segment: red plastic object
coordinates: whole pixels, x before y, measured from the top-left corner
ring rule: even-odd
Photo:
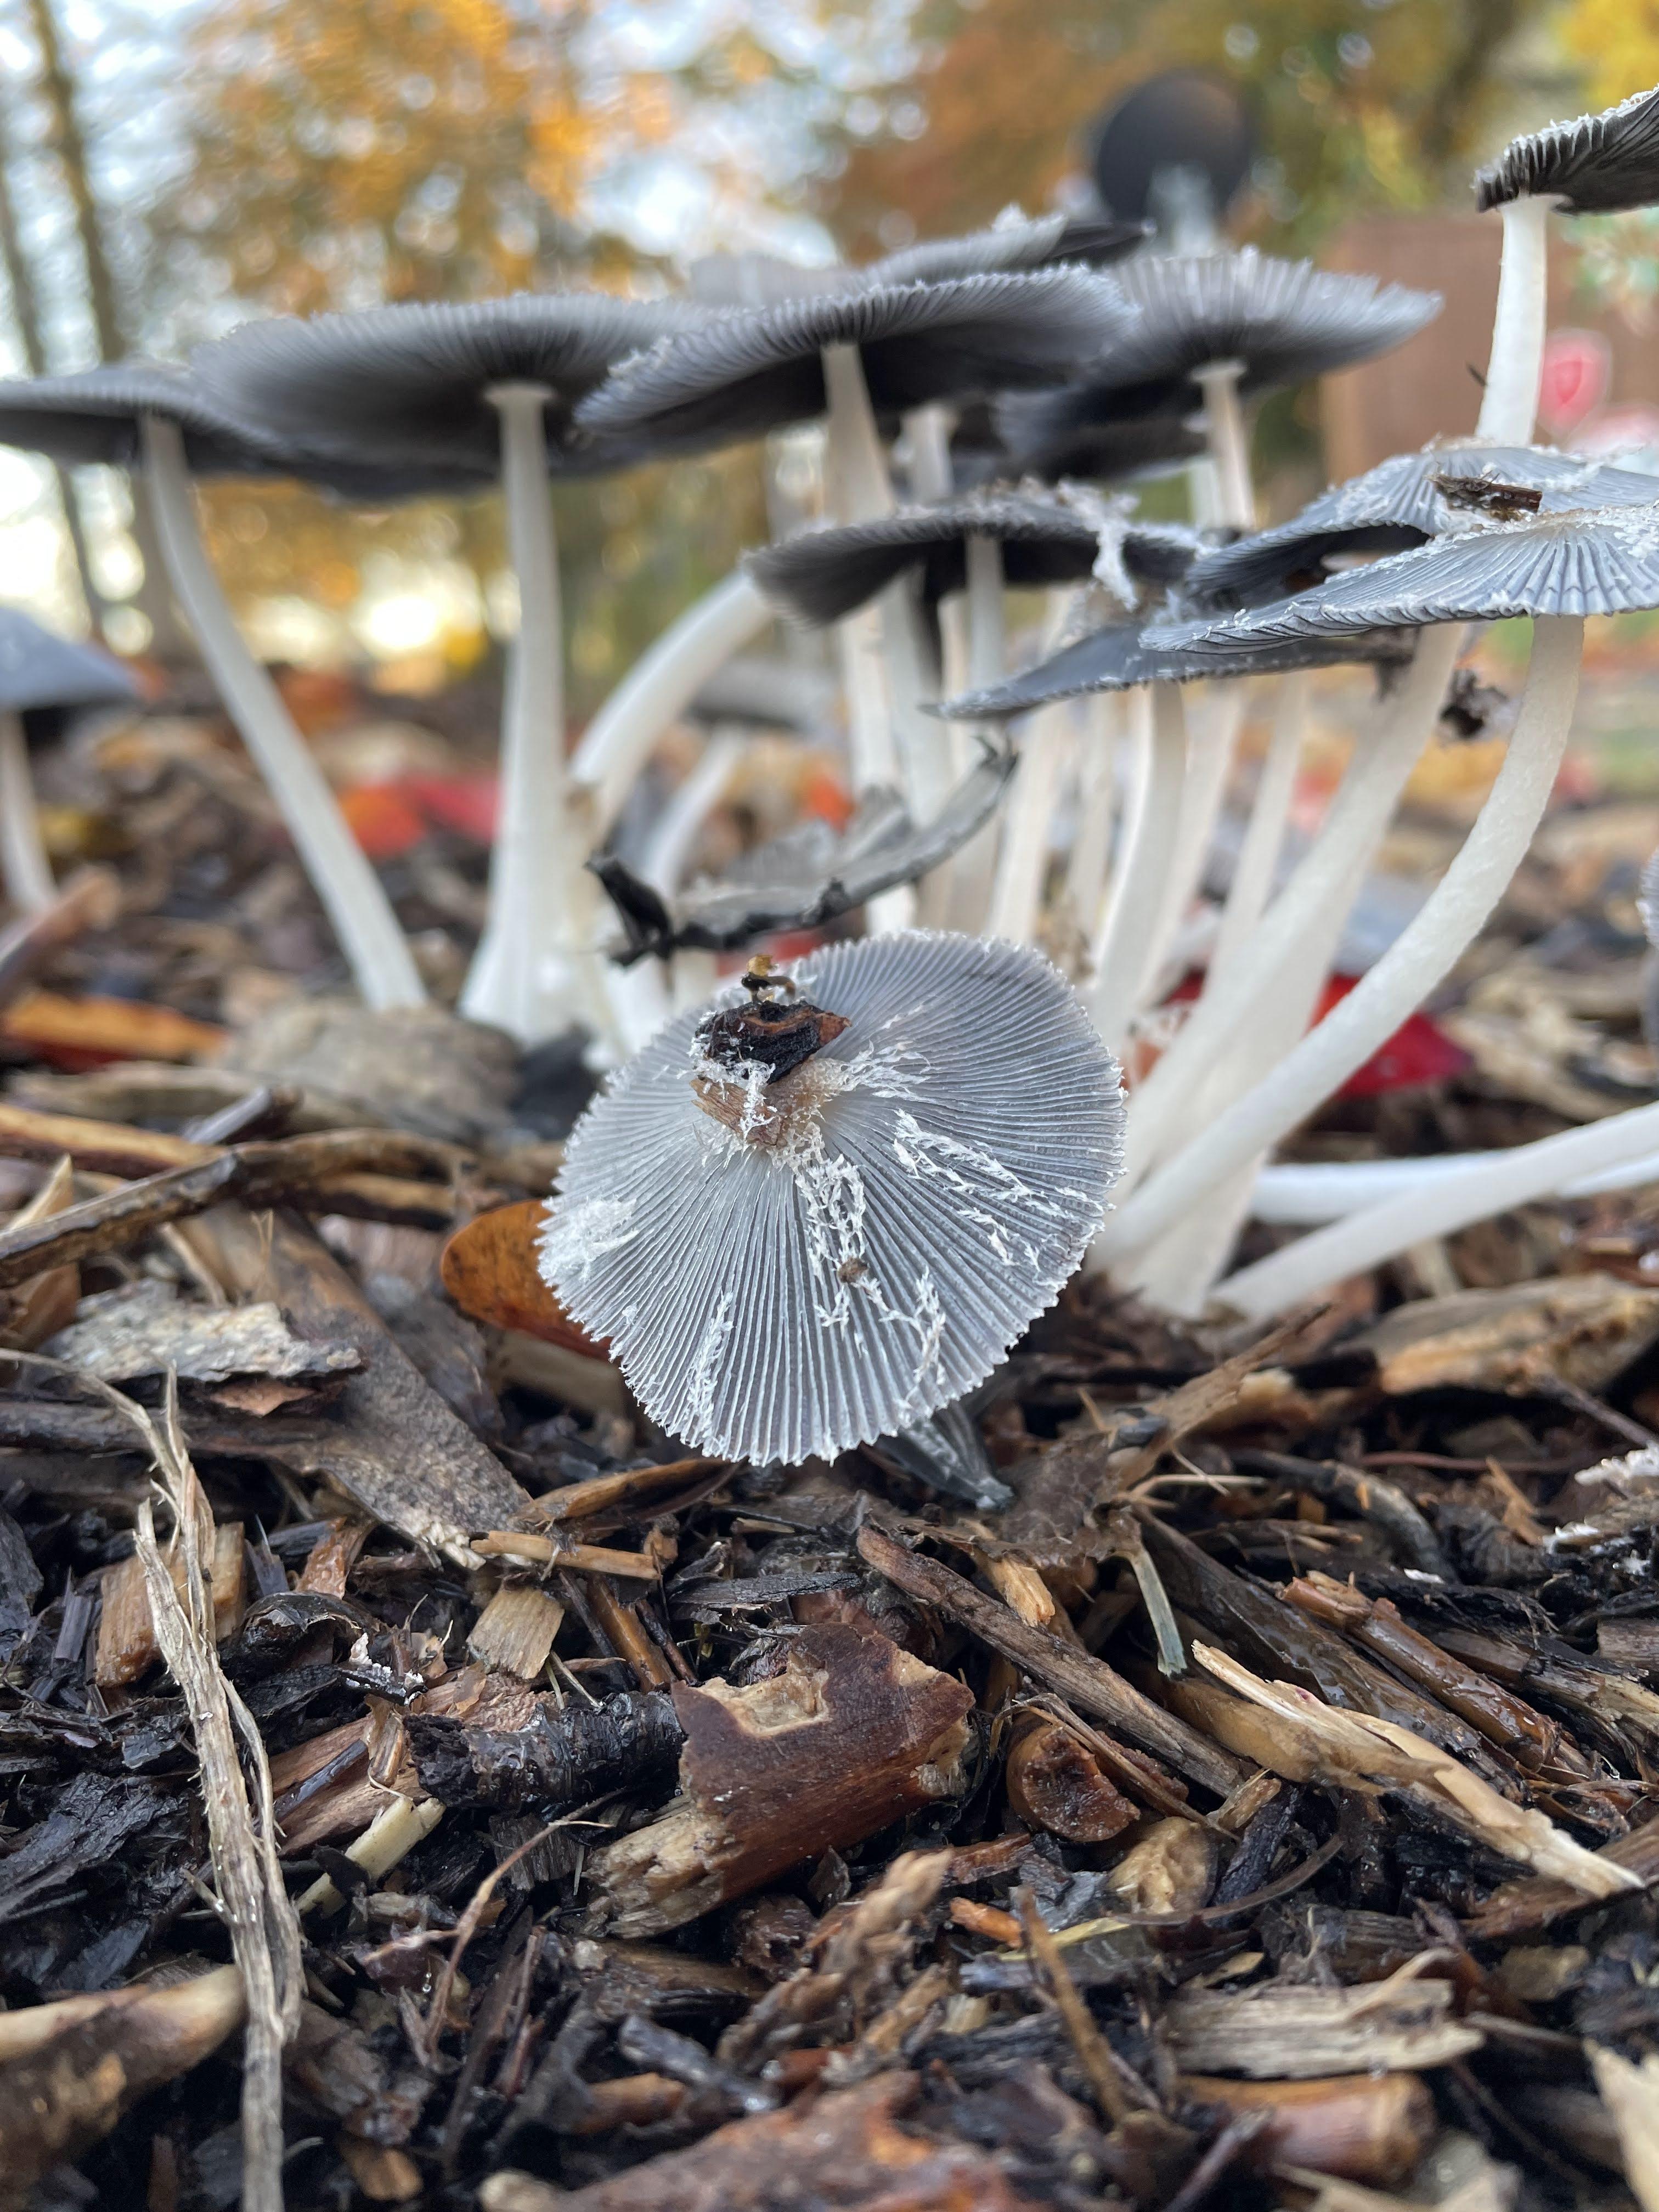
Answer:
[[[1371,1097],[1399,1090],[1420,1087],[1461,1073],[1473,1065],[1470,1055],[1445,1035],[1430,1016],[1414,1012],[1371,1057],[1346,1081],[1337,1096],[1352,1098]],[[1328,981],[1316,1017],[1320,1018],[1355,988],[1357,979],[1335,975]]]

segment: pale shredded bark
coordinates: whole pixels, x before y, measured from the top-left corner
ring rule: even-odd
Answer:
[[[1612,2050],[1590,2043],[1586,2045],[1597,2090],[1613,2118],[1626,2180],[1643,2212],[1659,2212],[1659,2055],[1648,2053],[1638,2066]]]

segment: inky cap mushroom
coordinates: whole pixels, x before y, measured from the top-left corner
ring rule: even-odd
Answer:
[[[619,1074],[574,1131],[542,1245],[544,1274],[567,1311],[591,1334],[608,1339],[630,1387],[653,1419],[694,1449],[763,1462],[833,1455],[912,1425],[981,1381],[1078,1267],[1120,1168],[1122,1109],[1117,1069],[1066,981],[1031,950],[958,936],[915,933],[835,945],[781,976],[754,971],[705,1012],[678,1018]]]
[[[10,902],[25,910],[37,910],[51,903],[56,888],[40,830],[28,756],[30,744],[56,737],[64,715],[78,708],[127,702],[138,696],[138,688],[126,668],[103,652],[59,637],[17,609],[0,609],[0,882]]]
[[[1516,139],[1494,162],[1479,170],[1474,181],[1477,206],[1485,212],[1522,198],[1549,198],[1566,214],[1613,212],[1647,205],[1659,198],[1659,88],[1638,93],[1610,110],[1556,124]]]

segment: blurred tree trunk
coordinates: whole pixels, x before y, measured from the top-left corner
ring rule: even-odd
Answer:
[[[85,267],[88,292],[100,362],[119,361],[128,350],[118,295],[90,180],[85,141],[76,109],[74,90],[49,0],[27,0],[28,19],[41,64],[39,90],[49,113],[49,143],[61,167]],[[173,602],[142,474],[135,469],[128,472],[133,534],[144,573],[134,601],[150,623],[153,653],[168,663],[193,657],[193,648]]]

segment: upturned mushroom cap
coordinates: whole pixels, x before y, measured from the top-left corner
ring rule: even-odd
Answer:
[[[141,422],[149,416],[178,424],[191,472],[200,477],[298,477],[345,497],[375,501],[476,488],[482,478],[428,455],[408,457],[395,469],[377,465],[303,439],[284,438],[266,424],[246,419],[234,406],[212,393],[185,368],[134,360],[58,377],[0,381],[0,443],[46,454],[67,466],[97,464],[129,468],[141,459]]]
[[[1297,597],[1178,633],[1194,657],[1225,657],[1254,641],[1328,641],[1382,629],[1412,629],[1429,624],[1532,617],[1590,617],[1659,607],[1659,504],[1537,514],[1518,521],[1483,522],[1344,574]]]
[[[1395,631],[1370,636],[1240,636],[1228,653],[1218,642],[1221,624],[1156,628],[1127,623],[1103,627],[1020,675],[928,709],[949,719],[967,721],[1006,718],[1065,698],[1130,689],[1156,682],[1179,683],[1280,673],[1353,662],[1397,666],[1409,657],[1409,642]]]
[[[1494,162],[1479,170],[1474,181],[1477,207],[1485,211],[1522,198],[1551,197],[1566,214],[1611,212],[1643,207],[1659,200],[1659,88],[1637,94],[1610,110],[1557,124],[1516,139]]]
[[[569,436],[571,411],[617,362],[676,329],[701,319],[701,312],[682,301],[633,300],[601,294],[522,295],[476,303],[403,303],[362,311],[246,323],[197,354],[193,366],[209,394],[277,434],[340,445],[362,459],[403,465],[435,456],[446,465],[493,477],[499,463],[501,422],[487,396],[493,387],[517,383],[546,386],[552,395],[548,410],[550,459],[561,471],[613,466],[625,457]]]
[[[981,232],[918,242],[866,264],[804,265],[761,252],[715,253],[692,262],[687,272],[687,288],[693,300],[714,307],[755,307],[921,282],[933,283],[987,273],[1026,270],[1063,264],[1103,267],[1131,252],[1150,234],[1143,222],[1072,217],[1060,212],[1032,218],[1012,208]]]
[[[658,452],[688,450],[752,438],[825,412],[823,349],[857,346],[877,414],[896,414],[930,402],[972,397],[1006,387],[1050,381],[1099,351],[1133,319],[1114,279],[1072,268],[1027,273],[981,275],[944,283],[883,286],[715,313],[621,366],[578,410],[578,424],[599,438],[647,440]]]
[[[847,1024],[779,1082],[758,1062],[712,1064],[700,1014],[679,1017],[621,1073],[572,1133],[542,1246],[543,1273],[567,1310],[591,1334],[608,1338],[629,1386],[654,1420],[694,1449],[763,1462],[830,1455],[911,1425],[980,1382],[1076,1269],[1121,1166],[1122,1108],[1117,1069],[1069,985],[1038,953],[1006,943],[920,933],[847,943],[811,956],[792,970],[799,1000]],[[743,992],[728,990],[715,1007],[732,1010]]]
[[[1267,257],[1249,247],[1239,252],[1198,256],[1143,256],[1124,264],[1115,276],[1139,319],[1107,347],[1073,388],[1071,425],[1081,428],[1091,408],[1109,398],[1118,415],[1200,405],[1197,372],[1231,362],[1240,364],[1242,390],[1249,394],[1297,381],[1384,353],[1413,336],[1440,311],[1440,295]],[[1051,435],[1064,428],[1057,397],[1047,423]]]
[[[922,565],[924,593],[931,601],[965,587],[968,543],[974,536],[994,539],[1001,545],[1006,580],[1018,588],[1083,582],[1096,575],[1127,605],[1140,584],[1166,586],[1180,581],[1200,542],[1190,529],[1136,522],[1119,503],[1074,490],[1069,496],[1024,489],[986,492],[927,507],[907,508],[872,521],[811,530],[749,556],[747,565],[762,589],[799,620],[815,626],[836,622],[872,598],[907,569]]]
[[[1366,473],[1325,492],[1285,524],[1202,552],[1194,559],[1184,585],[1188,596],[1200,603],[1235,606],[1278,598],[1323,580],[1323,562],[1350,554],[1384,554],[1408,550],[1467,523],[1482,483],[1538,493],[1543,512],[1579,507],[1646,505],[1659,496],[1659,477],[1541,447],[1502,446],[1473,440],[1433,443],[1419,453],[1393,456]],[[1446,485],[1460,488],[1449,498]]]
[[[140,696],[137,684],[127,669],[104,652],[60,637],[17,609],[0,608],[0,712],[27,714],[40,709],[71,709],[96,705],[125,703]]]

